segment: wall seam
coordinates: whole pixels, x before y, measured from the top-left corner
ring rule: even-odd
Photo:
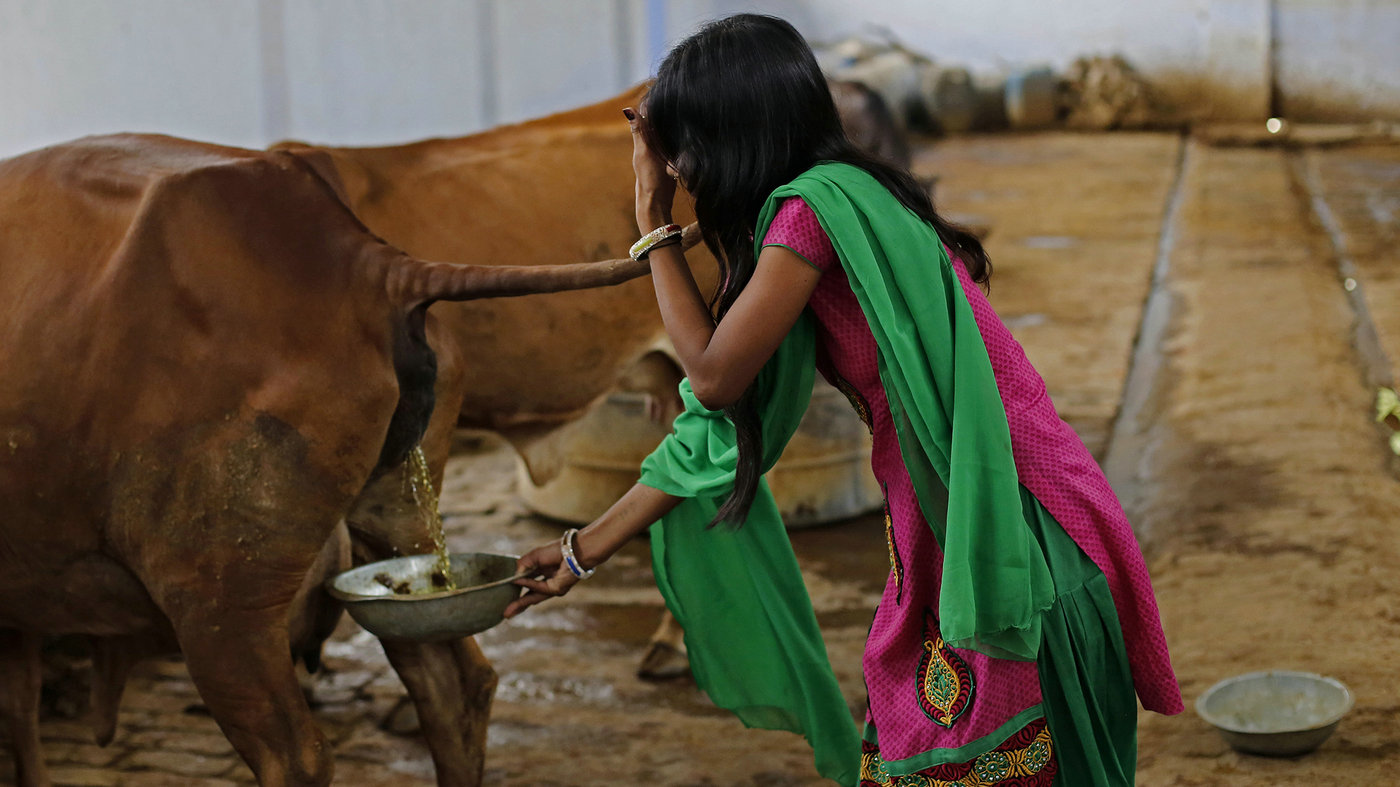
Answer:
[[[285,28],[285,9],[282,0],[258,0],[257,11],[259,60],[261,128],[263,146],[288,138],[291,133],[291,111]]]

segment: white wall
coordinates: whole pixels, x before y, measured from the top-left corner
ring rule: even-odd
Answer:
[[[1281,114],[1289,116],[1344,119],[1373,116],[1400,120],[1400,0],[1274,0],[1278,3],[1274,33],[1276,51],[1275,64]]]
[[[0,0],[0,156],[82,134],[130,129],[154,130],[182,136],[210,137],[240,144],[257,144],[262,138],[258,10],[257,3],[192,3],[181,0],[145,0],[121,3],[14,0]]]
[[[155,131],[246,146],[262,146],[285,137],[342,144],[386,144],[439,135],[457,135],[601,99],[645,77],[669,45],[701,21],[743,9],[781,14],[814,40],[832,40],[873,27],[884,27],[909,46],[939,59],[986,69],[1043,63],[1061,66],[1080,54],[1122,52],[1178,101],[1219,117],[1262,117],[1275,105],[1297,117],[1400,116],[1400,0],[799,0],[156,0],[0,0],[0,157],[83,134],[123,130]]]
[[[275,40],[268,41],[263,50],[266,59],[281,59],[281,74],[276,63],[269,63],[269,87],[284,86],[285,98],[272,94],[278,109],[258,143],[291,137],[310,140],[333,140],[347,144],[373,144],[429,135],[449,135],[490,123],[481,98],[491,83],[492,60],[482,54],[492,38],[482,30],[490,27],[489,5],[470,3],[425,3],[366,0],[352,4],[330,0],[260,0]]]
[[[243,146],[263,146],[286,137],[343,144],[387,144],[431,136],[457,135],[605,98],[646,77],[652,66],[651,51],[664,52],[665,32],[648,28],[648,0],[0,0],[0,157],[86,134],[120,131],[155,131]]]

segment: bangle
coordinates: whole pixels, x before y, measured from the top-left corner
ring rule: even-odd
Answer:
[[[573,542],[579,531],[575,528],[571,528],[564,533],[560,543],[563,561],[568,570],[577,578],[585,579],[593,575],[597,569],[583,569],[575,555]]]
[[[673,246],[679,246],[682,242],[681,234],[676,234],[667,237],[662,240],[655,243],[647,250],[647,256],[658,249]]]
[[[652,248],[656,247],[658,243],[673,237],[678,237],[682,234],[683,228],[676,224],[668,224],[657,228],[642,236],[629,250],[629,255],[635,262],[645,258]]]

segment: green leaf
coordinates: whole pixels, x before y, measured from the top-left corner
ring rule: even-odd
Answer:
[[[1377,412],[1376,421],[1382,421],[1392,415],[1400,417],[1400,395],[1393,389],[1382,387],[1377,392],[1376,404]]]

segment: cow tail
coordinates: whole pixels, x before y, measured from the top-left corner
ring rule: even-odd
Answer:
[[[430,262],[407,258],[391,268],[386,282],[391,298],[410,308],[442,300],[459,301],[483,298],[515,296],[616,285],[649,272],[648,262],[627,259],[562,265],[524,266],[495,266]]]
[[[391,265],[385,283],[392,298],[409,309],[441,300],[457,301],[496,297],[506,297],[617,285],[648,273],[650,264],[645,260],[618,259],[593,262],[557,265],[474,265],[423,261],[404,255]],[[699,233],[692,225],[683,236],[683,249],[698,243]]]

